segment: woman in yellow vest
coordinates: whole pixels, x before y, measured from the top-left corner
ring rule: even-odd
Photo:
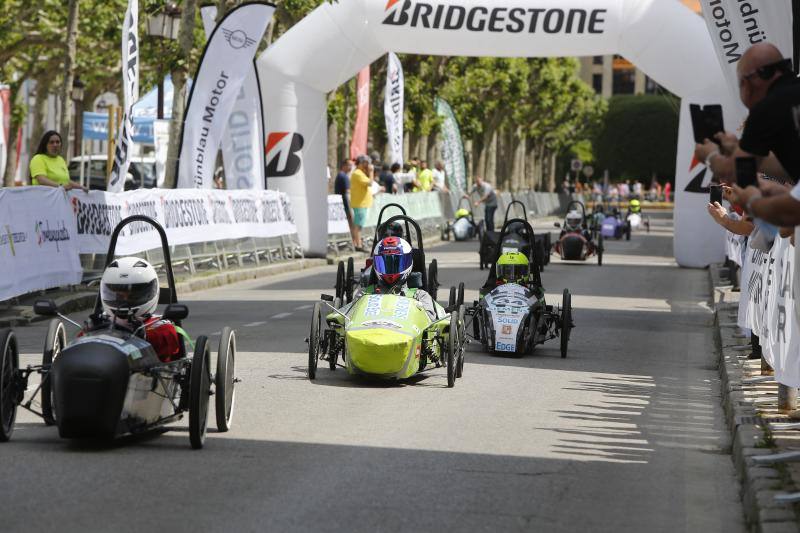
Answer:
[[[62,138],[58,132],[51,130],[45,133],[41,139],[35,154],[31,160],[29,167],[32,185],[38,185],[56,187],[62,187],[66,190],[78,189],[89,190],[77,183],[70,180],[66,162],[60,154],[62,146]]]

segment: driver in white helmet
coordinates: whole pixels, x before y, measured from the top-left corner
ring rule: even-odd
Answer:
[[[153,314],[158,304],[160,290],[158,276],[154,268],[145,260],[135,257],[124,257],[111,262],[103,274],[100,286],[101,301],[105,315],[117,325],[133,330],[143,327],[144,338],[151,344],[162,362],[169,362],[181,357],[181,347],[178,328],[171,322]]]
[[[591,239],[591,234],[583,225],[583,216],[579,210],[570,210],[566,216],[564,229],[562,231],[560,237],[562,237],[568,233],[577,233],[583,236],[587,241]]]

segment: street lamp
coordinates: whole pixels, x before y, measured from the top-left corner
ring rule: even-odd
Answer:
[[[177,40],[180,27],[181,8],[176,3],[167,2],[161,11],[155,13],[147,18],[147,33],[149,36],[167,40]],[[161,69],[161,64],[159,64],[157,91],[157,119],[164,119],[164,98],[163,77]],[[162,58],[164,54],[160,54]]]
[[[83,129],[83,105],[85,85],[77,75],[73,81],[71,92],[71,99],[74,101],[75,115],[74,129],[75,127],[74,145],[81,156],[80,163],[80,183],[84,185],[84,163],[83,158],[84,154],[82,137]]]

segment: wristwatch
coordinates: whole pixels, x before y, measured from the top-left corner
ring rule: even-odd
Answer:
[[[751,209],[753,202],[757,200],[762,198],[762,195],[760,193],[754,195],[747,201],[745,206],[745,210],[748,214],[753,215]]]

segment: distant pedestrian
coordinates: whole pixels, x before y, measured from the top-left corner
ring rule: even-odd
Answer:
[[[88,192],[88,188],[76,182],[71,181],[66,162],[60,154],[62,147],[62,137],[57,131],[49,130],[42,136],[34,156],[31,160],[29,166],[31,181],[31,185],[37,185],[55,187],[62,187],[66,190],[81,189]]]
[[[352,173],[350,178],[351,194],[351,200],[353,211],[353,241],[356,249],[363,251],[363,243],[361,237],[361,232],[366,223],[367,212],[373,203],[373,198],[371,188],[374,181],[373,171],[369,170],[372,166],[370,158],[365,155],[357,157],[356,164],[356,168]]]
[[[669,203],[671,200],[672,187],[671,182],[668,181],[664,187],[664,192],[665,202]]]
[[[349,224],[352,236],[352,214],[350,208],[350,176],[352,165],[350,160],[346,159],[341,162],[338,173],[334,181],[334,194],[341,196],[348,223]]]
[[[383,188],[385,193],[390,194],[395,194],[397,191],[397,186],[392,168],[388,164],[384,164],[381,172],[379,176],[379,183]]]
[[[438,190],[444,192],[449,192],[449,188],[447,186],[446,173],[444,165],[441,161],[437,161],[435,165],[433,172],[433,186],[434,190]]]
[[[498,205],[497,195],[494,188],[487,182],[477,175],[475,178],[475,184],[470,194],[478,194],[480,198],[474,204],[475,208],[482,203],[484,204],[484,216],[485,226],[487,231],[494,231],[494,215]]]

